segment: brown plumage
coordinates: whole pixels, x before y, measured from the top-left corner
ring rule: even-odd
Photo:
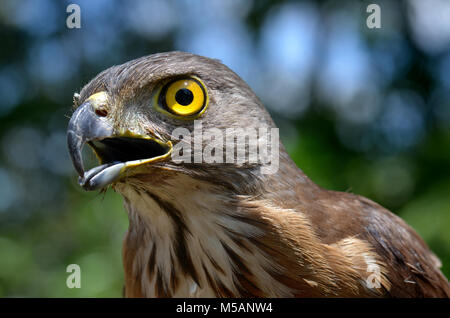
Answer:
[[[125,275],[125,296],[133,297],[450,297],[449,283],[439,269],[439,261],[413,229],[398,217],[372,201],[353,194],[324,190],[309,180],[293,162],[280,143],[279,170],[273,174],[262,173],[262,168],[272,164],[258,161],[241,164],[198,161],[177,163],[169,154],[176,146],[193,142],[172,134],[175,128],[185,127],[190,132],[195,130],[194,117],[201,121],[203,130],[211,129],[276,127],[264,107],[245,82],[218,61],[182,52],[172,52],[148,56],[105,70],[84,87],[75,103],[77,108],[69,124],[68,135],[69,150],[80,177],[80,184],[87,190],[101,189],[109,185],[123,196],[130,223],[123,245],[123,260]],[[204,86],[205,104],[195,115],[184,118],[167,107],[168,85],[180,77]],[[99,156],[102,166],[84,172],[80,149],[87,142]],[[189,92],[183,91],[176,101],[190,102]],[[203,140],[202,150],[208,142]],[[246,155],[251,154],[248,145]]]

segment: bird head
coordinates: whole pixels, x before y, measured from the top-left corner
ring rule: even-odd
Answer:
[[[274,128],[272,120],[258,99],[246,83],[237,75],[219,61],[183,52],[169,52],[143,57],[118,66],[114,66],[100,73],[78,93],[75,102],[76,108],[70,120],[67,133],[69,150],[74,165],[79,175],[80,185],[87,190],[94,190],[104,188],[109,185],[129,181],[133,176],[152,175],[154,179],[158,175],[174,171],[178,174],[189,174],[201,178],[209,178],[210,182],[236,184],[246,181],[253,183],[261,177],[262,162],[242,163],[233,162],[225,164],[226,151],[220,151],[223,160],[210,161],[198,160],[194,157],[200,152],[200,157],[206,144],[215,138],[222,139],[225,146],[225,132],[235,129],[258,129],[262,127]],[[86,172],[83,164],[82,149],[86,143],[91,147],[100,161],[100,165]],[[197,127],[201,127],[201,131],[211,131],[219,133],[213,138],[201,138],[199,147],[195,144],[197,136],[180,136],[179,132],[193,132]],[[173,159],[175,152],[180,153],[180,148],[183,156],[190,159],[182,162]],[[252,150],[250,146],[244,146],[244,154],[247,158]]]

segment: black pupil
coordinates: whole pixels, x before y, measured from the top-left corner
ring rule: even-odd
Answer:
[[[181,88],[183,89],[180,89],[176,92],[175,99],[180,105],[186,106],[192,103],[194,97],[192,91],[186,88]]]

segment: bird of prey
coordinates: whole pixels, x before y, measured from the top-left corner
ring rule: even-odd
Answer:
[[[227,162],[219,160],[198,160],[194,155],[209,145],[213,139],[204,138],[192,151],[183,150],[182,156],[193,160],[176,161],[173,155],[177,146],[193,144],[195,140],[173,133],[177,129],[192,132],[199,121],[203,130],[225,131],[230,128],[276,128],[275,124],[258,98],[242,79],[219,61],[183,52],[169,52],[146,56],[103,71],[88,83],[74,98],[75,110],[69,122],[67,135],[69,151],[81,185],[86,190],[100,190],[111,187],[122,196],[129,220],[129,227],[123,243],[124,297],[450,297],[450,285],[440,270],[440,262],[414,230],[401,219],[378,204],[358,195],[324,190],[314,183],[296,166],[280,143],[278,147],[278,169],[273,173],[263,173],[271,162],[262,160],[254,162]],[[86,143],[90,146],[101,163],[85,172],[81,150]],[[245,155],[251,155],[252,147],[245,146]]]

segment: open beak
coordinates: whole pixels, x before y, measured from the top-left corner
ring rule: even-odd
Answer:
[[[89,98],[86,102],[79,106],[72,116],[69,122],[67,134],[67,140],[70,155],[75,168],[79,175],[79,184],[86,190],[94,190],[103,188],[108,185],[119,180],[129,168],[140,166],[151,162],[160,161],[170,156],[172,149],[172,145],[171,141],[165,142],[148,135],[136,135],[129,132],[120,134],[116,132],[108,120],[106,116],[97,115],[95,111],[98,103],[105,102],[105,99],[101,92],[93,95],[94,98]],[[86,143],[93,149],[100,161],[100,165],[87,171],[84,170],[82,154],[82,148]]]

